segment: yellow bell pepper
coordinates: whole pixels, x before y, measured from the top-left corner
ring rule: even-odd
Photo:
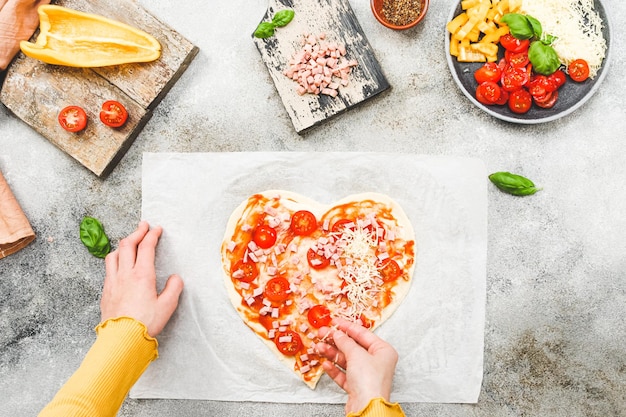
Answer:
[[[86,13],[54,5],[43,5],[38,8],[40,23],[40,32],[35,42],[21,41],[20,46],[23,53],[28,56],[50,64],[78,67],[99,67],[137,62],[149,62],[158,59],[161,53],[161,46],[155,38],[145,32],[123,23],[94,14]]]

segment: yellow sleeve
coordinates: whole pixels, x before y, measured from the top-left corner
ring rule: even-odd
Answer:
[[[52,400],[40,413],[38,417],[112,417],[116,415],[130,389],[152,361],[158,357],[156,339],[149,336],[143,323],[127,317],[122,317],[108,320],[96,326],[97,337],[78,370],[73,374]]]
[[[350,413],[345,417],[406,417],[402,409],[398,403],[390,403],[386,401],[382,398],[375,398],[370,400],[368,404],[364,409],[357,413]]]

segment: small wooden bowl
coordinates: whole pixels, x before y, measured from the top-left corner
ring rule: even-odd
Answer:
[[[383,25],[388,28],[396,30],[403,30],[411,28],[415,26],[423,20],[425,16],[428,9],[429,4],[429,0],[421,0],[420,4],[421,8],[420,13],[416,19],[409,23],[401,26],[393,24],[386,20],[385,16],[382,11],[383,7],[384,0],[371,0],[371,8],[374,15],[377,20]],[[396,0],[390,0],[393,1],[398,1]]]

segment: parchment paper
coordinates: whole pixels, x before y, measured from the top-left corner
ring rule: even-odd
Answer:
[[[268,189],[290,190],[328,204],[350,194],[371,191],[386,193],[401,204],[415,228],[417,252],[416,269],[410,293],[392,317],[376,331],[396,348],[400,356],[391,400],[402,402],[446,402],[473,403],[477,401],[482,380],[485,303],[487,224],[486,172],[482,162],[476,159],[384,153],[257,153],[143,154],[142,217],[154,225],[163,225],[164,232],[157,251],[157,271],[160,287],[169,274],[178,273],[184,278],[185,287],[178,310],[159,339],[159,358],[150,366],[131,391],[132,398],[163,398],[235,401],[343,403],[346,395],[325,374],[314,391],[310,389],[285,367],[241,320],[227,297],[222,275],[220,248],[227,221],[232,211],[251,194]]]

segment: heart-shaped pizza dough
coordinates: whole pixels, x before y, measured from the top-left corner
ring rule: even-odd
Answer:
[[[270,190],[253,195],[239,205],[229,219],[221,249],[226,290],[232,303],[243,320],[284,363],[310,387],[314,389],[323,372],[321,364],[324,360],[313,348],[318,340],[317,328],[329,325],[332,317],[343,317],[374,329],[390,317],[408,293],[415,264],[415,237],[411,224],[401,207],[386,194],[366,193],[348,196],[330,205],[324,205],[293,192]]]

